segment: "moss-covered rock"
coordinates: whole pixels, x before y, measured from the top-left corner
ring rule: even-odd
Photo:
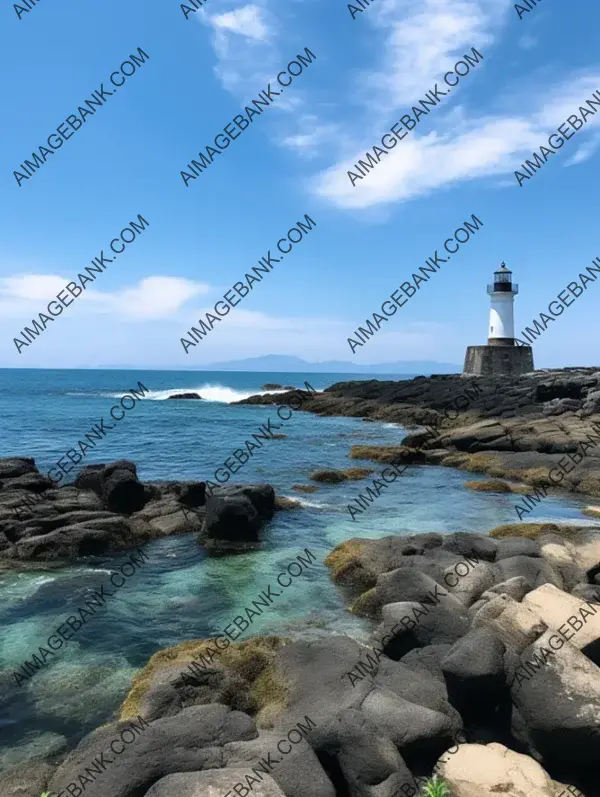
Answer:
[[[332,469],[318,469],[311,472],[308,477],[312,480],[323,483],[336,484],[340,483],[346,480],[343,472]]]
[[[513,492],[509,484],[500,480],[484,480],[480,481],[469,481],[464,483],[465,488],[478,492],[485,492],[508,493]]]
[[[379,620],[381,615],[381,609],[383,605],[382,601],[376,597],[376,589],[373,587],[360,595],[350,606],[350,611],[354,614],[376,620]]]
[[[268,700],[281,702],[284,687],[270,679],[261,679],[278,650],[288,640],[275,636],[252,638],[242,642],[234,642],[217,656],[212,657],[211,668],[223,670],[227,669],[249,690],[257,702],[253,710],[260,711]],[[132,682],[130,690],[119,710],[118,719],[122,721],[133,719],[143,713],[142,702],[152,689],[160,682],[163,671],[168,671],[171,675],[179,669],[183,674],[191,662],[202,655],[209,659],[209,648],[215,649],[215,639],[184,641],[176,646],[160,650],[152,656],[145,667],[137,673]]]
[[[316,485],[312,485],[296,484],[298,485],[293,485],[291,489],[298,492],[307,493],[312,493],[318,491],[319,487]]]
[[[275,501],[275,510],[287,510],[298,509],[302,506],[299,500],[283,496],[276,496]]]
[[[332,580],[336,583],[348,585],[358,588],[362,592],[375,586],[376,580],[376,574],[367,569],[362,559],[363,547],[363,541],[356,539],[351,539],[337,546],[325,559],[325,564],[331,571]]]
[[[370,475],[375,472],[374,469],[367,468],[356,467],[343,470],[344,477],[348,480],[360,480],[366,478]]]
[[[489,536],[494,538],[521,537],[528,539],[536,539],[542,535],[548,533],[556,534],[567,537],[572,537],[579,532],[580,527],[569,525],[565,525],[550,523],[516,523],[514,524],[508,524],[496,527],[489,532]]]
[[[353,445],[350,450],[349,455],[350,459],[367,459],[387,464],[396,464],[401,462],[404,464],[409,464],[413,462],[424,462],[426,458],[424,453],[419,449],[402,446],[394,446],[384,445],[380,446],[372,445]]]

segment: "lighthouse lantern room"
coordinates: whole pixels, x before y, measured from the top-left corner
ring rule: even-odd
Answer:
[[[512,273],[503,262],[499,268],[494,272],[494,282],[486,287],[491,300],[488,342],[489,346],[515,346],[514,329],[514,298],[518,293],[518,285],[512,282]]]

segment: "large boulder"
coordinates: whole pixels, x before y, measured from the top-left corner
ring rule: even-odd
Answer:
[[[552,779],[534,759],[513,751],[498,743],[492,743],[487,745],[475,744],[460,744],[456,751],[442,756],[436,769],[448,786],[453,797],[496,797],[499,793],[507,797],[553,797],[556,793]]]
[[[496,562],[502,559],[506,559],[518,556],[541,557],[541,550],[539,542],[537,540],[520,537],[507,537],[496,540],[498,547],[496,555]]]
[[[548,628],[557,631],[562,627],[564,632],[572,645],[580,650],[596,664],[600,666],[600,612],[596,609],[578,598],[560,590],[550,584],[545,584],[526,595],[522,604],[538,615],[544,622]]]
[[[111,742],[116,738],[118,742],[125,728],[131,731],[124,738],[129,740],[122,750],[93,782],[85,784],[86,797],[136,797],[144,794],[155,782],[169,774],[217,768],[221,766],[222,746],[229,742],[257,737],[255,725],[250,717],[239,712],[230,711],[225,705],[212,704],[207,706],[197,706],[185,709],[176,716],[159,719],[149,724],[139,718],[131,723],[114,723],[103,726],[84,738],[77,747],[60,765],[48,784],[48,791],[60,794],[72,783],[79,787],[79,776],[97,755],[104,753],[105,759]]]
[[[241,783],[243,788],[248,788],[246,778],[249,773],[247,769],[239,768],[228,768],[224,769],[213,769],[202,772],[180,772],[163,777],[153,785],[143,797],[221,797],[227,793],[233,793],[234,787]],[[253,797],[286,797],[272,777],[268,775],[261,775],[261,780],[254,776],[257,786],[250,782]]]
[[[479,559],[490,562],[495,561],[498,547],[498,542],[485,535],[463,532],[455,532],[444,537],[443,548],[464,557],[470,557],[476,561]]]
[[[542,558],[528,556],[519,555],[511,557],[505,558],[498,562],[498,567],[501,575],[499,580],[507,580],[521,576],[525,578],[534,588],[544,583],[550,583],[557,587],[562,589],[564,585],[564,580],[558,571],[548,562]]]
[[[361,713],[375,726],[381,729],[384,735],[389,737],[412,769],[432,764],[439,755],[450,746],[455,735],[462,725],[460,718],[450,713],[444,713],[416,703],[385,689],[376,688],[368,694],[361,706]]]
[[[383,604],[389,604],[407,601],[435,605],[441,601],[446,605],[460,612],[463,608],[463,603],[457,598],[450,594],[447,587],[443,587],[428,575],[416,569],[402,567],[379,576],[376,586],[376,597]]]
[[[199,482],[190,482],[182,485],[181,491],[179,495],[179,501],[187,507],[195,507],[204,506],[206,502],[206,484],[203,480]]]
[[[227,772],[230,767],[239,768],[244,767],[245,776],[256,777],[253,767],[261,774],[260,762],[265,760],[270,768],[269,774],[287,797],[336,797],[334,787],[327,773],[312,747],[305,738],[297,739],[307,733],[314,734],[314,729],[307,731],[311,726],[312,718],[299,716],[293,726],[287,726],[283,732],[261,732],[257,738],[248,741],[230,742],[223,746],[222,760]],[[254,794],[254,783],[244,777],[239,780],[245,788],[252,787],[251,794]],[[289,733],[295,741],[293,746],[284,738]],[[290,748],[284,756],[282,749]],[[225,797],[223,793],[214,797]],[[297,726],[303,727],[301,732]]]
[[[443,583],[448,585],[450,593],[468,607],[478,600],[485,591],[493,587],[496,580],[496,567],[488,562],[481,562],[469,568],[464,561],[462,570],[458,566],[446,568],[443,577]]]
[[[450,702],[455,706],[467,722],[490,720],[506,690],[506,677],[504,669],[505,644],[488,628],[479,627],[472,630],[454,644],[441,662],[441,667],[446,680]]]
[[[311,738],[311,743],[328,770],[332,773],[331,777],[334,782],[338,781],[351,794],[360,794],[366,797],[390,797],[407,789],[414,788],[414,779],[392,740],[381,728],[368,720],[362,712],[351,709],[340,713],[316,730]],[[339,773],[341,779],[334,776]]]
[[[558,768],[589,774],[597,774],[600,755],[600,669],[569,642],[565,641],[551,629],[522,652],[511,683],[511,695],[513,703],[523,721],[532,748]]]
[[[8,458],[0,458],[0,480],[10,479],[23,476],[23,475],[33,473],[39,473],[38,469],[33,458],[21,457],[10,457]]]
[[[473,618],[473,628],[487,627],[495,633],[507,647],[516,652],[520,653],[542,635],[547,627],[537,614],[505,594],[500,594],[483,605]]]
[[[114,551],[122,550],[135,544],[135,540],[130,533],[127,523],[124,519],[119,518],[119,523],[115,524],[113,529],[93,527],[93,523],[62,527],[48,533],[25,537],[18,540],[6,554],[8,558],[24,560],[39,560],[43,561],[70,560],[80,557],[99,556]]]
[[[92,490],[98,497],[102,497],[102,492],[104,481],[104,473],[106,466],[104,463],[88,465],[81,469],[75,478],[73,485],[79,489],[86,490]]]
[[[430,606],[421,603],[406,601],[384,605],[382,612],[382,622],[374,636],[375,641],[384,640],[383,649],[386,656],[397,661],[413,649],[436,644],[455,643],[469,630],[470,622],[464,606],[451,595],[451,601],[449,605],[444,598],[438,605]]]
[[[259,533],[264,523],[273,516],[275,505],[275,494],[271,485],[254,485],[240,486],[232,485],[210,495],[206,501],[206,514],[198,540],[210,553],[221,554],[251,550],[259,544]]]
[[[138,480],[136,475],[128,468],[121,467],[113,469],[108,466],[105,471],[102,494],[103,500],[106,506],[110,511],[122,513],[128,515],[143,508],[147,500],[143,484]]]
[[[224,498],[242,495],[246,497],[251,502],[262,521],[270,520],[273,517],[275,509],[275,492],[272,486],[268,484],[254,484],[250,485],[231,485],[220,488],[211,492],[211,496]]]
[[[262,524],[258,514],[251,501],[244,494],[227,497],[209,497],[207,501],[205,519],[198,539],[211,553],[226,553],[234,551],[244,551],[256,546],[259,540],[259,534]]]

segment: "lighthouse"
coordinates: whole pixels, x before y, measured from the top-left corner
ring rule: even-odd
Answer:
[[[512,272],[503,261],[493,274],[493,282],[487,285],[487,292],[490,298],[490,307],[487,345],[467,346],[463,373],[470,375],[513,375],[532,372],[534,368],[532,347],[528,346],[516,345],[514,334],[514,298],[519,292],[518,285],[512,282]]]
[[[514,298],[518,293],[518,285],[512,282],[512,273],[503,262],[493,275],[494,281],[486,287],[491,302],[488,341],[489,346],[515,346],[514,331]]]

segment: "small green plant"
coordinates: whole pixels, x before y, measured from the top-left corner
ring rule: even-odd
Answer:
[[[42,797],[55,797],[55,795],[53,793],[49,792],[44,792],[39,796]]]
[[[447,784],[437,775],[435,775],[426,782],[423,787],[423,793],[424,797],[451,797],[450,791]]]

